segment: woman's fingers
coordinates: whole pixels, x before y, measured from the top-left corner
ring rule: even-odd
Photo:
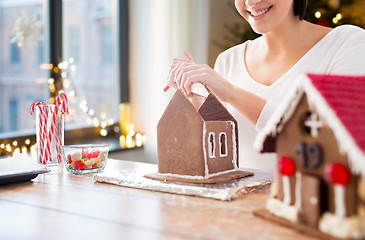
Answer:
[[[207,74],[203,71],[200,70],[202,69],[194,69],[196,70],[192,70],[184,74],[182,83],[179,86],[179,87],[186,95],[190,95],[191,93],[191,85],[194,83],[199,82],[205,85],[206,80],[207,78]]]
[[[181,74],[182,70],[181,71],[181,67],[186,65],[188,63],[194,63],[194,61],[191,54],[189,52],[185,51],[184,50],[184,55],[187,59],[186,60],[175,58],[174,58],[171,66],[168,73],[168,78],[167,76],[168,81],[167,86],[170,86],[164,89],[169,89],[167,88],[172,87],[177,88],[180,83],[181,79],[181,76],[180,78],[176,77]]]
[[[183,85],[185,80],[184,76],[188,73],[193,70],[195,70],[199,68],[198,65],[191,63],[184,63],[180,65],[179,70],[176,71],[175,80],[176,84],[180,87],[178,88],[182,88]]]
[[[177,86],[175,82],[176,75],[176,71],[179,70],[180,65],[188,61],[186,60],[184,60],[175,58],[173,61],[168,73],[168,77],[167,78],[168,82],[168,86],[172,87],[177,88]]]
[[[172,65],[169,71],[168,78],[168,86],[172,87],[177,88],[177,86],[174,80],[175,78],[175,73],[178,68],[178,66],[174,65]]]

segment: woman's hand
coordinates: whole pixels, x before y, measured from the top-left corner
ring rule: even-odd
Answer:
[[[186,96],[191,97],[194,95],[191,92],[191,85],[194,83],[199,82],[206,86],[209,90],[215,94],[221,101],[226,101],[229,96],[230,91],[233,87],[229,82],[222,77],[214,70],[205,64],[200,65],[195,63],[190,54],[186,52],[183,52],[187,58],[186,60],[178,59],[174,59],[171,68],[169,72],[168,83],[169,86],[177,88],[181,90]]]
[[[235,108],[245,117],[255,125],[266,102],[266,100],[246,90],[234,86],[221,76],[214,70],[205,64],[202,65],[196,64],[188,53],[184,53],[187,58],[186,60],[178,59],[174,59],[169,74],[168,81],[168,85],[180,89],[186,96],[191,97],[194,106],[198,109],[202,101],[198,95],[191,93],[191,86],[193,83],[200,82],[218,97],[221,101],[226,102]]]
[[[194,62],[192,56],[186,51],[184,51],[184,54],[187,59],[186,60],[178,59],[177,58],[173,59],[173,62],[170,68],[168,76],[168,85],[169,87],[178,88],[178,87],[174,80],[176,72],[181,64],[186,61]]]

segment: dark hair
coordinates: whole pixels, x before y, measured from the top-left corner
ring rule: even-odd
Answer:
[[[294,0],[294,4],[293,8],[294,10],[294,15],[299,17],[300,20],[303,20],[306,12],[307,4],[308,0]]]

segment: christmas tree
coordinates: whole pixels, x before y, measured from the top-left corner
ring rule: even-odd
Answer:
[[[359,0],[309,0],[308,3],[307,11],[305,16],[305,20],[314,23],[325,26],[334,27],[345,24],[351,24],[363,27],[364,25],[361,19],[361,15],[356,15],[352,9]]]

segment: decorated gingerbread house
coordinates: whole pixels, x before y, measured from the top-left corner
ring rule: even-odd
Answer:
[[[365,237],[365,77],[319,75],[307,74],[301,79],[296,90],[287,99],[275,113],[269,123],[258,136],[255,142],[255,147],[262,152],[276,152],[278,161],[277,181],[272,187],[271,197],[267,201],[266,210],[256,211],[257,215],[277,221],[325,238],[329,236],[356,239]]]
[[[180,91],[176,91],[168,105],[159,122],[157,128],[158,162],[158,173],[146,176],[155,179],[189,182],[208,183],[220,182],[253,174],[238,169],[238,133],[237,122],[215,96],[211,92],[197,111],[190,101]]]

